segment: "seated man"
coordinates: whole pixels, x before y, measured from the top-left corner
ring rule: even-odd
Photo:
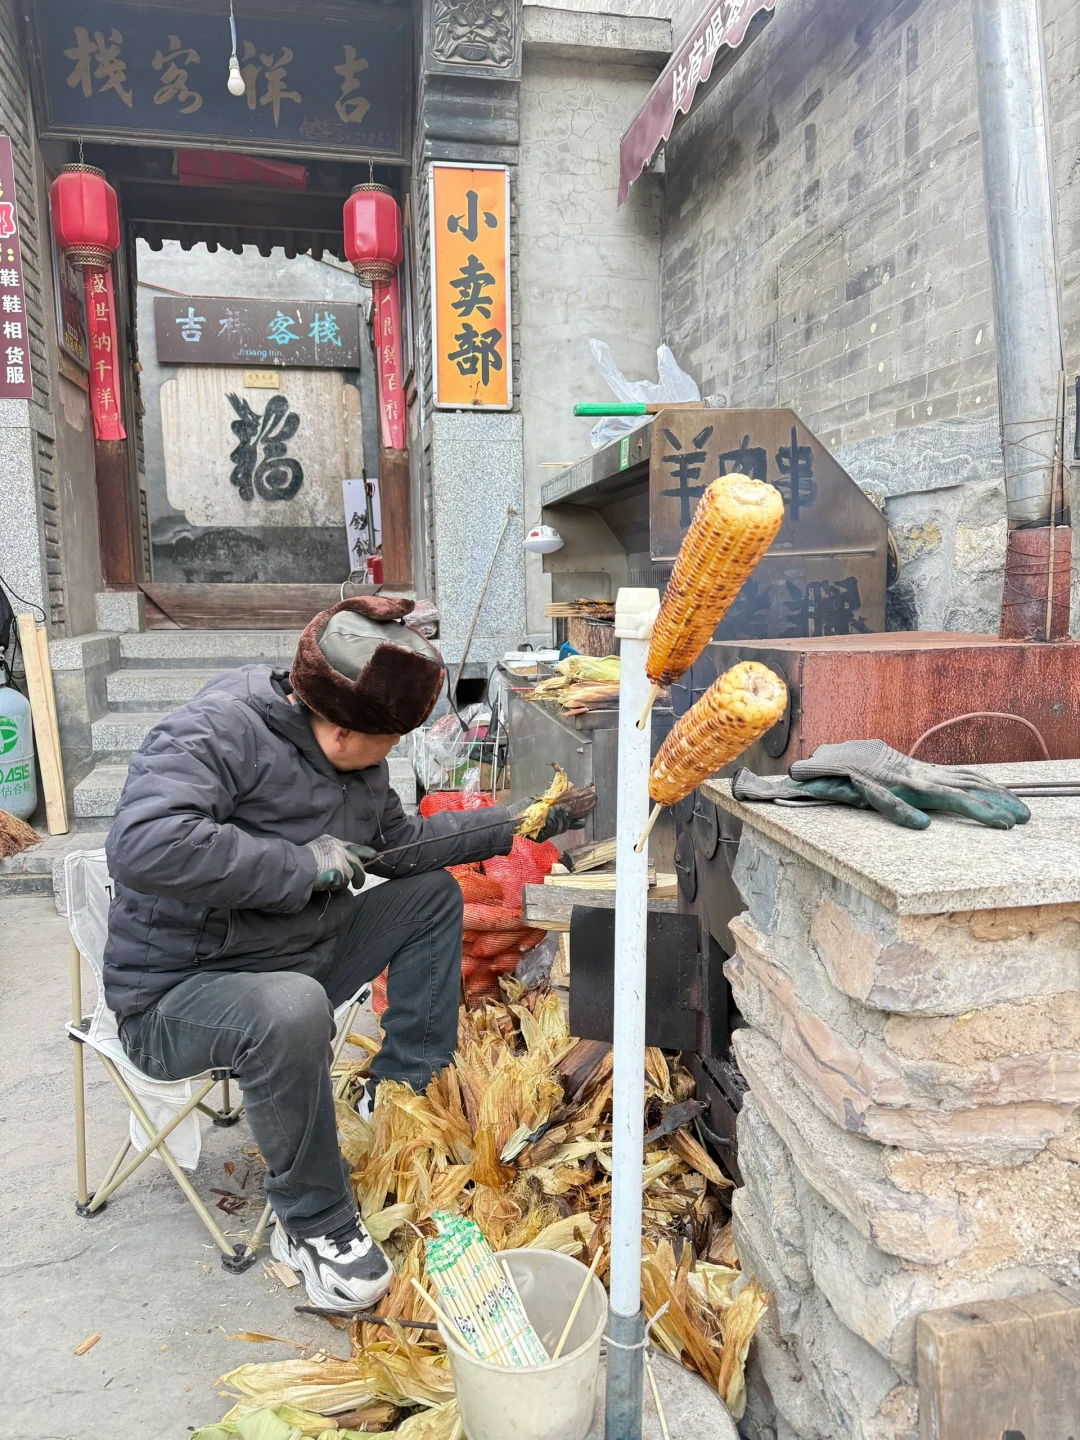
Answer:
[[[402,623],[412,603],[381,595],[345,601],[316,617],[302,633],[289,675],[258,664],[226,672],[154,728],[134,757],[105,850],[117,891],[110,910],[104,988],[129,1059],[153,1079],[174,1080],[220,1066],[238,1075],[251,1128],[266,1165],[266,1192],[275,1212],[271,1252],[302,1275],[311,1303],[328,1308],[368,1308],[389,1287],[390,1265],[362,1226],[337,1141],[330,1072],[333,1011],[389,965],[384,1045],[372,1064],[372,1078],[405,1082],[419,1092],[450,1059],[456,1043],[462,933],[461,890],[443,867],[509,852],[515,816],[504,807],[407,817],[389,784],[386,756],[400,736],[422,724],[436,702],[445,675],[437,651]],[[355,896],[347,886],[365,874],[351,845],[393,852],[368,867],[390,881]],[[576,806],[552,808],[543,839],[567,829],[592,805],[589,794]]]

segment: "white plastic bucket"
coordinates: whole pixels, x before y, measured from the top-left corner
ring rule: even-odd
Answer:
[[[592,1276],[559,1361],[539,1366],[511,1366],[475,1359],[439,1321],[439,1328],[449,1354],[466,1440],[585,1440],[593,1419],[601,1343],[607,1319],[607,1297],[601,1282]],[[542,1249],[500,1251],[499,1260],[506,1260],[528,1316],[549,1354],[553,1352],[588,1272],[584,1265],[570,1257]]]

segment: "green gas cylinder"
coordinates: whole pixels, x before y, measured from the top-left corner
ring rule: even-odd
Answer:
[[[30,703],[11,683],[6,666],[0,661],[0,808],[20,819],[27,820],[37,807],[37,785]]]

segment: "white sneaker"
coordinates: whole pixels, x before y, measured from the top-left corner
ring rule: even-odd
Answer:
[[[355,1102],[354,1107],[359,1117],[363,1120],[368,1122],[372,1119],[378,1085],[378,1081],[373,1078],[367,1081]]]
[[[323,1236],[296,1238],[289,1236],[280,1222],[273,1223],[270,1245],[272,1255],[302,1276],[310,1304],[325,1309],[353,1309],[368,1310],[379,1301],[389,1288],[393,1272],[390,1262],[368,1234],[357,1214],[333,1231]]]

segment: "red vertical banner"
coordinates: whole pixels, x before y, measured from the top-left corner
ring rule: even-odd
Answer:
[[[33,390],[24,295],[19,225],[13,167],[11,139],[0,135],[0,399],[31,399]]]
[[[95,440],[118,440],[126,438],[121,416],[118,377],[115,307],[111,268],[88,266],[83,269],[90,362],[90,400]]]
[[[374,333],[380,409],[381,436],[384,449],[405,450],[405,408],[402,387],[400,328],[399,271],[390,285],[373,285]]]

